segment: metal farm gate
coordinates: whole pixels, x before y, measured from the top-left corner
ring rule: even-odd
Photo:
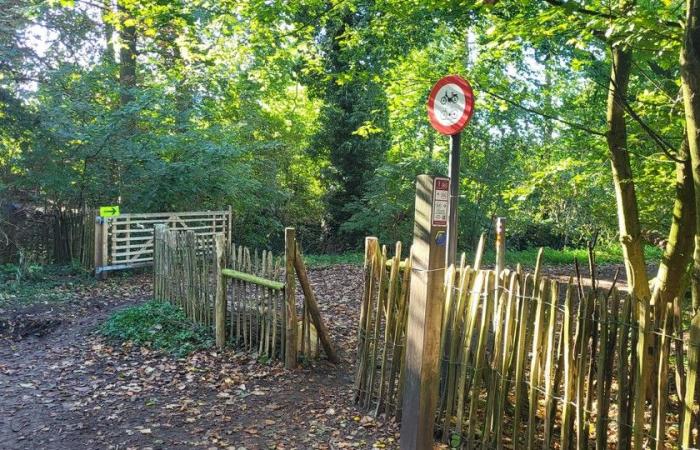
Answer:
[[[213,247],[214,235],[218,233],[224,233],[230,240],[231,232],[231,207],[227,210],[217,211],[206,211],[122,214],[114,217],[96,217],[95,228],[95,274],[99,276],[109,271],[127,269],[147,266],[153,264],[154,241],[154,227],[158,224],[165,224],[169,229],[186,230],[192,230],[200,239],[196,240],[204,247]]]

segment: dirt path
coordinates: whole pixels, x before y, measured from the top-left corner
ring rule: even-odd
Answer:
[[[335,367],[321,360],[313,366],[289,372],[277,364],[261,364],[242,353],[205,351],[180,359],[142,348],[112,347],[95,334],[95,329],[113,310],[147,300],[150,288],[147,276],[128,279],[129,288],[96,290],[91,296],[56,307],[12,312],[16,323],[34,323],[21,334],[30,334],[18,340],[15,326],[15,337],[0,337],[0,449],[186,449],[190,448],[263,449],[350,448],[395,447],[396,431],[394,424],[381,424],[359,413],[352,404],[352,387],[355,332],[362,277],[359,269],[351,265],[311,271],[310,276],[341,354],[342,363]]]

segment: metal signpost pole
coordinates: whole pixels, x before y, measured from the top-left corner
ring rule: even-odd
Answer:
[[[456,263],[457,244],[458,232],[458,218],[460,159],[461,132],[450,135],[450,144],[449,169],[448,176],[450,180],[450,190],[449,217],[447,231],[447,240],[446,267]]]

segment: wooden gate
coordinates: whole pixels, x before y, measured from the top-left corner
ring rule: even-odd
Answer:
[[[230,239],[231,233],[231,207],[226,210],[216,211],[205,211],[125,214],[109,218],[96,217],[95,236],[95,270],[96,276],[108,271],[142,267],[153,264],[154,240],[154,227],[158,224],[164,224],[169,228],[183,231],[190,230],[196,234],[199,245],[206,248],[213,248],[214,242],[214,234],[223,233]]]

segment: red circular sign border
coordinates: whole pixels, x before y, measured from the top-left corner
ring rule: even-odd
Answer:
[[[432,126],[439,132],[446,135],[453,135],[459,133],[469,123],[474,111],[474,99],[473,90],[469,82],[457,75],[449,75],[440,79],[433,87],[430,93],[427,104],[429,120]],[[435,99],[440,88],[449,83],[453,83],[459,86],[465,92],[465,107],[459,120],[454,124],[450,126],[441,125],[437,119],[434,109]]]

